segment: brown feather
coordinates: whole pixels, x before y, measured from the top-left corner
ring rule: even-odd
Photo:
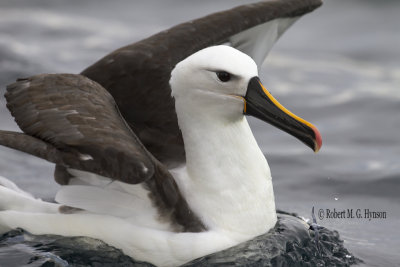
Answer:
[[[154,168],[146,150],[121,117],[112,96],[98,84],[81,75],[65,74],[43,74],[20,80],[8,86],[6,95],[7,105],[17,123],[24,132],[43,141],[48,145],[60,151],[57,155],[66,156],[65,152],[75,154],[75,160],[63,158],[53,161],[67,167],[91,172],[129,183],[141,183],[154,175]]]

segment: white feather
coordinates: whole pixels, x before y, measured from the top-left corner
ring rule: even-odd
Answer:
[[[29,193],[24,191],[21,189],[13,182],[4,177],[0,176],[0,186],[3,186],[21,194],[28,198],[33,198],[32,194]]]
[[[32,212],[53,213],[57,213],[59,205],[55,203],[51,203],[45,202],[40,199],[36,199],[30,194],[22,190],[11,181],[5,178],[0,176],[0,210],[4,210],[27,211]]]
[[[158,220],[158,212],[153,206],[151,200],[147,197],[143,198],[144,193],[146,196],[149,192],[143,188],[142,185],[136,185],[136,195],[134,192],[128,193],[123,192],[108,188],[108,187],[103,188],[95,186],[81,185],[68,185],[62,187],[58,192],[55,199],[58,203],[69,206],[85,210],[85,212],[96,214],[102,214],[122,218],[139,226],[145,226],[150,228],[168,230],[170,229],[168,223],[163,223]]]
[[[230,42],[233,47],[252,57],[259,67],[263,62],[275,43],[287,28],[288,28],[300,17],[295,17],[293,18],[281,18],[273,20],[263,24],[261,24],[232,36],[230,39]]]

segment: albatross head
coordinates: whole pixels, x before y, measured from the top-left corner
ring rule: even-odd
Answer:
[[[207,48],[199,51],[180,62],[172,71],[170,83],[173,95],[178,103],[176,112],[185,112],[187,116],[200,115],[208,119],[217,119],[221,121],[232,121],[239,120],[245,115],[252,115],[292,135],[317,152],[322,144],[322,139],[318,130],[314,125],[295,115],[281,105],[269,92],[263,85],[258,77],[257,65],[251,57],[229,46],[220,45]]]

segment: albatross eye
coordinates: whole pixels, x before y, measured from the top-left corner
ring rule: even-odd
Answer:
[[[228,82],[231,78],[231,74],[227,72],[223,71],[219,71],[217,72],[216,72],[218,79],[222,82]]]

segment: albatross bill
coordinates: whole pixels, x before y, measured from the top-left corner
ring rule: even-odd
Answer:
[[[297,138],[316,152],[318,152],[322,145],[322,138],[317,128],[312,124],[297,116],[281,105],[263,85],[258,77],[253,77],[250,81],[246,95],[243,98],[245,102],[244,114],[256,117],[292,135]]]

